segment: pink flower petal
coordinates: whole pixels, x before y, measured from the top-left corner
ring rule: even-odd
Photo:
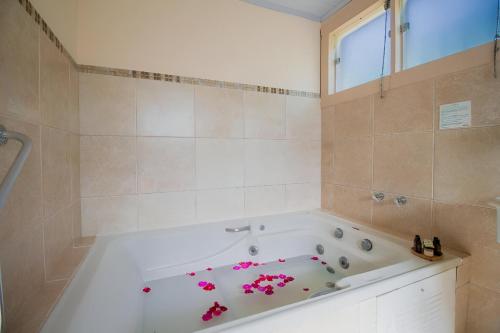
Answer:
[[[287,285],[283,282],[280,282],[276,285],[279,287],[284,287]]]
[[[316,261],[316,260],[320,259],[316,256],[312,256],[314,257],[311,257],[311,259]]]
[[[277,260],[281,263],[283,263],[287,260],[283,259],[279,259]]]
[[[240,266],[233,266],[233,270],[240,270]]]
[[[249,284],[245,284],[241,287],[246,290],[250,290],[252,287],[253,286]]]
[[[149,287],[145,287],[141,290],[145,293],[149,293],[151,290],[151,288]]]
[[[196,274],[195,272],[188,272],[190,273],[186,273],[186,275],[193,276],[197,275]]]
[[[250,294],[255,293],[251,290],[245,290],[245,292],[244,290],[245,294]]]
[[[281,279],[285,279],[287,276],[284,274],[279,274],[279,278]]]
[[[207,271],[211,271],[214,270],[210,267],[206,268]]]
[[[205,281],[204,281],[200,281],[198,284],[199,287],[204,287],[209,283]]]

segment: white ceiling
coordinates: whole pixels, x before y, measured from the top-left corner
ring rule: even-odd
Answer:
[[[259,6],[278,11],[302,17],[316,21],[321,22],[352,0],[242,0],[244,1]]]

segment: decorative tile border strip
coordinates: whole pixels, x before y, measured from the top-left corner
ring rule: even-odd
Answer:
[[[315,98],[319,98],[321,94],[317,93],[294,90],[264,86],[213,80],[188,77],[175,75],[141,71],[121,69],[96,66],[86,65],[80,65],[79,68],[80,72],[115,76],[133,78],[147,79],[152,80],[186,84],[205,86],[243,90],[248,91],[253,91],[265,93],[285,95]]]
[[[52,30],[34,7],[29,0],[18,0],[19,4],[23,7],[26,12],[33,20],[37,25],[41,27],[41,31],[45,34],[61,53],[63,53],[70,61],[74,67],[78,67],[78,65],[70,54],[66,50],[63,45]],[[6,0],[0,0],[1,2]]]
[[[187,77],[175,75],[141,71],[120,69],[86,65],[78,65],[72,57],[67,51],[43,18],[33,6],[29,0],[18,0],[19,4],[24,8],[26,12],[34,21],[54,44],[58,50],[67,56],[70,61],[80,72],[124,77],[145,79],[170,82],[195,85],[234,89],[274,94],[316,98],[320,98],[320,94],[318,93],[263,86],[223,81]]]

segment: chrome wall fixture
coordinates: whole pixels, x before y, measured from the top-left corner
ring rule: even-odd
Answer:
[[[372,199],[377,202],[382,202],[385,198],[385,194],[381,192],[373,192],[372,195]]]
[[[22,146],[13,163],[9,169],[7,173],[0,186],[0,209],[4,207],[7,200],[9,194],[12,189],[17,177],[20,173],[24,164],[27,159],[32,148],[32,142],[30,138],[20,133],[7,131],[1,124],[0,127],[0,146],[8,144],[9,138],[20,142]]]
[[[408,200],[407,197],[400,195],[394,199],[394,203],[399,207],[401,207],[407,204]]]

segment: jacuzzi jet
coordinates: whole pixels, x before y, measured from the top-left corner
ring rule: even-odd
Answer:
[[[342,268],[347,269],[348,269],[350,264],[348,258],[344,256],[341,256],[339,259],[339,264]]]
[[[321,255],[324,254],[325,250],[324,252],[324,247],[320,244],[319,243],[316,247],[316,249],[317,253]]]
[[[334,274],[335,274],[335,271],[333,267],[329,266],[327,266],[326,269],[329,273]]]
[[[257,255],[258,253],[258,247],[254,245],[253,245],[249,247],[249,251],[248,249],[250,255],[253,256]]]

